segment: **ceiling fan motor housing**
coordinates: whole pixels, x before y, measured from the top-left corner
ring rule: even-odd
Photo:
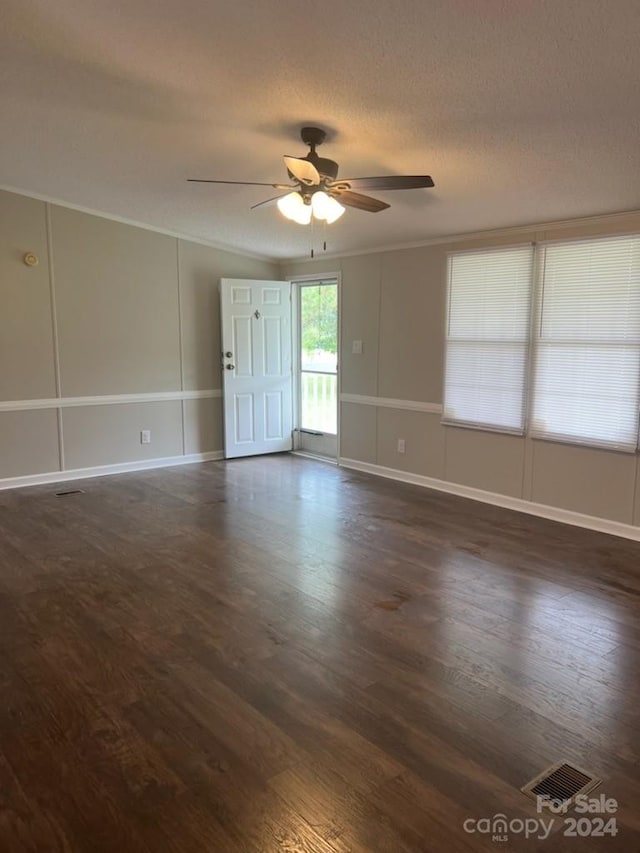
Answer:
[[[322,177],[334,180],[337,178],[338,170],[338,164],[331,159],[319,157],[315,152],[311,152],[305,159],[311,162],[316,168]]]
[[[314,165],[321,177],[331,181],[335,180],[337,177],[339,165],[331,159],[319,157],[313,150],[305,157],[299,159],[306,160]],[[297,179],[290,170],[286,170],[290,179],[295,180]]]
[[[337,179],[338,169],[338,164],[331,159],[319,157],[316,152],[316,147],[322,144],[326,138],[326,131],[317,127],[306,126],[301,129],[301,140],[312,149],[309,154],[304,158],[313,164],[322,177],[332,180]]]

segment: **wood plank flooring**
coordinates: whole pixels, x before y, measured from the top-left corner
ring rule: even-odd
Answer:
[[[4,853],[210,853],[293,853],[450,853],[504,849],[530,851],[640,851],[640,545],[287,455],[181,467],[81,481],[83,494],[55,497],[70,484],[0,492],[0,850]],[[535,817],[535,807],[518,789],[529,779],[560,758],[572,760],[604,778],[600,791],[619,801],[616,837],[566,838],[560,817],[546,841],[511,832],[507,842],[464,830],[464,823],[503,813],[511,820]]]

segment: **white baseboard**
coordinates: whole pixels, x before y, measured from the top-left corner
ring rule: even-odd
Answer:
[[[0,479],[0,490],[47,484],[131,472],[224,459],[224,451],[214,451],[180,456],[143,460],[78,469],[51,472]]]
[[[316,461],[323,462],[334,465],[338,465],[337,459],[317,454],[297,449],[291,451],[290,450],[291,454]]]
[[[640,527],[624,523],[592,516],[497,493],[490,492],[472,487],[454,483],[348,458],[341,458],[339,464],[343,467],[451,494],[508,509],[568,524],[633,540],[640,541]]]

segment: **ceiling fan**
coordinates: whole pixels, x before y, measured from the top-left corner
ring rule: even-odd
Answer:
[[[353,190],[380,191],[434,187],[434,182],[430,176],[386,176],[338,179],[338,165],[335,161],[318,156],[316,149],[325,141],[326,131],[316,127],[302,127],[301,138],[310,149],[306,157],[285,156],[284,160],[288,175],[293,183],[288,184],[264,182],[215,180],[205,179],[187,179],[191,182],[222,184],[237,184],[249,186],[267,186],[288,192],[253,205],[251,209],[276,203],[282,214],[287,218],[300,224],[309,224],[312,218],[323,220],[329,224],[336,221],[345,211],[345,206],[374,213],[387,209],[390,204]]]

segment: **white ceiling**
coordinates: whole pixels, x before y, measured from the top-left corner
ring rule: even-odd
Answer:
[[[319,153],[339,161],[341,177],[427,172],[434,177],[436,189],[379,194],[393,206],[377,215],[350,209],[329,231],[330,252],[366,249],[491,228],[640,208],[640,2],[634,0],[213,0],[4,0],[0,14],[0,183],[155,226],[276,258],[304,256],[309,248],[309,229],[284,221],[274,207],[250,211],[249,206],[276,193],[267,188],[210,187],[186,184],[187,176],[280,182],[286,176],[280,155],[307,153],[298,136],[301,124],[320,124],[331,134]]]

